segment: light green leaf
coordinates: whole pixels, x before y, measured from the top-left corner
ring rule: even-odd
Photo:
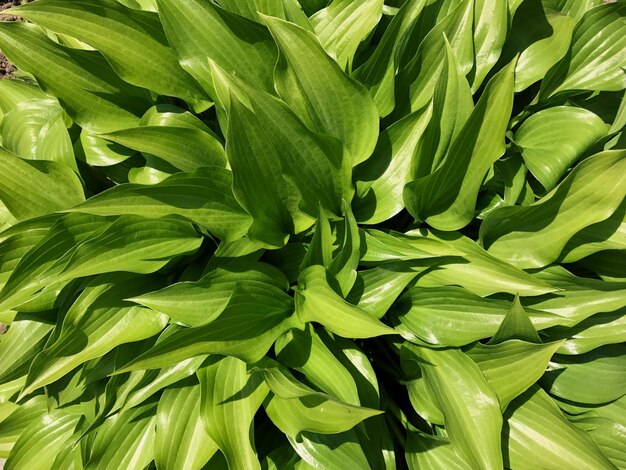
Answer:
[[[558,183],[566,172],[568,168],[578,160],[588,148],[602,137],[607,135],[608,127],[597,115],[582,108],[567,106],[557,106],[537,112],[524,121],[515,134],[514,141],[520,149],[527,167],[547,191],[552,190]]]
[[[315,36],[309,32],[295,25],[276,18],[263,17],[281,52],[275,72],[276,88],[280,95],[301,119],[315,131],[335,137],[342,141],[351,156],[353,166],[369,158],[375,147],[378,130],[378,112],[369,92],[362,85],[346,76],[338,65],[325,52]],[[311,79],[310,70],[315,69],[315,80]]]
[[[92,132],[107,132],[136,126],[145,109],[149,107],[151,98],[146,90],[134,87],[121,80],[99,52],[65,48],[53,42],[36,26],[23,23],[13,22],[0,24],[0,48],[20,69],[27,70],[35,76],[44,91],[57,97],[70,117],[85,129]]]
[[[259,89],[269,92],[274,91],[272,75],[277,55],[276,48],[267,30],[257,23],[218,7],[215,3],[201,0],[157,0],[159,16],[168,40],[177,56],[182,67],[198,81],[214,99],[215,92],[208,59],[216,63],[229,74],[235,75]]]
[[[404,344],[416,355],[428,387],[443,413],[447,433],[455,452],[473,468],[487,469],[500,468],[502,464],[502,456],[500,438],[502,426],[502,418],[496,394],[486,381],[479,369],[468,356],[459,350],[453,349],[436,350]]]
[[[340,289],[342,296],[346,297],[352,288],[357,277],[357,269],[360,257],[360,236],[358,227],[351,208],[345,200],[343,201],[344,223],[343,230],[344,238],[338,253],[328,266],[327,271],[329,275],[334,277]]]
[[[499,0],[474,0],[474,20],[473,31],[474,53],[474,67],[472,75],[472,92],[475,93],[480,87],[484,79],[492,68],[497,62],[506,39],[508,31],[508,10],[506,2]]]
[[[67,312],[59,336],[36,357],[30,368],[26,387],[22,394],[27,394],[62,377],[80,364],[105,354],[120,344],[138,341],[155,335],[165,327],[167,319],[163,316],[142,307],[134,306],[123,299],[145,289],[155,286],[154,280],[125,277],[106,276],[97,278],[86,288]]]
[[[96,135],[89,133],[84,129],[81,131],[79,143],[82,154],[79,153],[79,158],[83,159],[88,164],[94,166],[112,166],[124,162],[136,154],[136,151],[106,140]]]
[[[163,95],[179,97],[194,105],[198,110],[207,109],[207,99],[198,83],[180,67],[173,52],[168,46],[159,18],[156,13],[130,9],[114,1],[102,0],[82,0],[70,3],[58,0],[42,0],[35,6],[25,4],[13,9],[12,13],[27,19],[47,29],[71,36],[90,45],[102,53],[115,71],[122,79],[134,85],[146,88]]]
[[[364,246],[361,261],[365,264],[373,263],[377,264],[387,261],[398,261],[425,260],[429,261],[434,258],[459,255],[459,251],[438,240],[421,236],[417,237],[396,232],[392,232],[388,233],[373,229],[369,229],[361,232],[363,235]],[[432,260],[433,264],[437,260]]]
[[[602,91],[620,91],[626,87],[626,76],[623,71],[626,61],[626,24],[623,19],[626,12],[626,6],[620,2],[601,5],[591,9],[584,14],[574,29],[571,45],[567,55],[554,67],[550,71],[542,82],[540,94],[540,99],[547,99],[559,93],[585,90]]]
[[[509,301],[493,299],[484,299],[461,288],[455,287],[423,288],[415,287],[408,290],[391,309],[392,317],[402,324],[397,327],[408,340],[418,339],[434,345],[445,346],[462,346],[477,340],[494,336],[512,305]],[[567,320],[557,315],[528,308],[527,312],[534,327],[539,330],[566,323]]]
[[[310,18],[315,34],[328,54],[336,60],[341,69],[351,69],[354,56],[360,43],[364,40],[379,21],[382,15],[383,0],[333,0],[327,7],[317,12]]]
[[[485,345],[478,343],[465,352],[477,365],[498,396],[501,409],[504,410],[512,400],[524,392],[538,380],[544,373],[552,356],[562,343],[556,342],[545,344],[535,344],[515,339],[496,344]]]
[[[32,100],[44,100],[49,98],[38,86],[18,79],[13,79],[5,77],[5,80],[0,81],[0,118],[17,107],[21,103]]]
[[[372,157],[364,162],[355,169],[355,178],[358,179],[357,186],[358,197],[353,202],[353,209],[359,222],[366,224],[376,224],[389,219],[397,214],[404,208],[403,191],[404,185],[411,180],[410,171],[411,163],[420,140],[431,118],[432,108],[428,107],[417,111],[396,122],[386,129],[379,135],[377,144]]]
[[[379,44],[366,62],[354,71],[352,76],[368,87],[381,117],[386,116],[392,112],[395,106],[395,78],[400,59],[405,49],[408,35],[418,19],[425,5],[426,0],[407,0],[394,16],[389,25],[385,30]]]
[[[491,254],[522,268],[538,268],[549,264],[557,259],[569,239],[578,232],[588,226],[606,219],[619,207],[626,194],[626,151],[622,150],[602,152],[586,159],[580,164],[552,191],[546,196],[530,206],[503,207],[492,212],[483,222],[480,228],[480,239]],[[616,188],[608,192],[602,190],[606,187]]]
[[[506,467],[523,470],[541,468],[577,468],[610,469],[614,468],[587,434],[573,427],[562,414],[556,405],[542,389],[535,385],[511,403],[505,415],[505,421],[503,429],[503,441],[509,443],[504,449],[504,463]]]
[[[209,436],[200,415],[201,390],[199,385],[195,379],[189,379],[166,389],[159,401],[157,412],[155,444],[155,462],[158,470],[176,470],[182,467],[191,470],[200,470],[218,449],[216,445]]]
[[[253,447],[254,432],[251,428],[255,413],[260,406],[268,392],[268,388],[263,381],[261,373],[248,373],[246,365],[243,361],[233,357],[225,357],[212,360],[197,372],[200,383],[200,416],[204,423],[206,431],[225,456],[230,469],[243,470],[261,469],[260,464]]]
[[[469,470],[471,467],[458,456],[450,442],[447,438],[425,434],[424,432],[410,430],[407,435],[405,456],[409,470],[431,469],[440,468],[450,470]]]
[[[517,294],[512,305],[494,336],[490,340],[488,344],[496,344],[515,339],[524,341],[530,343],[536,343],[541,344],[541,340],[530,318],[521,304]]]
[[[443,230],[455,230],[466,226],[474,216],[476,201],[482,180],[492,164],[504,153],[504,136],[513,105],[513,78],[514,62],[512,62],[491,79],[469,119],[450,147],[449,154],[455,157],[446,159],[434,173],[409,183],[405,186],[404,195],[407,208],[416,219],[426,221],[435,228]]]
[[[222,239],[229,240],[238,239],[246,233],[251,221],[249,215],[243,211],[232,194],[232,173],[226,169],[213,167],[198,170],[192,173],[173,175],[162,182],[151,186],[130,184],[120,185],[93,197],[72,211],[101,215],[137,214],[146,217],[158,218],[170,215],[180,215],[204,227]]]
[[[551,362],[551,370],[547,372],[543,379],[550,393],[563,399],[574,402],[592,404],[606,403],[620,398],[626,394],[626,347],[622,344],[602,346],[584,354],[573,356],[556,355]]]
[[[59,451],[72,435],[81,415],[66,413],[62,410],[53,410],[32,420],[18,439],[4,467],[7,470],[18,470],[24,468],[35,470],[46,470],[52,467]]]
[[[93,470],[97,469],[110,470],[123,468],[130,470],[143,470],[154,457],[156,412],[156,401],[121,412],[107,419],[97,432],[93,441],[91,454],[84,470]]]
[[[298,438],[288,437],[291,445],[301,458],[305,462],[313,468],[318,468],[321,461],[325,469],[330,470],[341,470],[347,468],[368,468],[370,464],[364,450],[358,442],[358,437],[353,429],[344,433],[327,435],[304,432],[300,434]]]
[[[24,160],[1,148],[0,149],[0,161],[3,169],[0,178],[0,199],[15,218],[21,220],[47,214],[79,204],[85,200],[82,185],[76,174],[68,167],[60,163],[49,161]]]
[[[326,278],[326,271],[322,266],[316,265],[310,267],[303,271],[299,279],[299,284],[296,290],[296,315],[301,322],[318,322],[334,333],[347,338],[366,338],[392,334],[396,334],[395,330],[385,325],[365,311],[351,305],[333,291]]]
[[[36,422],[42,418],[48,411],[46,396],[41,395],[37,395],[25,401],[22,404],[13,406],[13,411],[0,422],[0,458],[6,458],[22,433],[31,423]],[[3,403],[8,403],[8,397],[4,398]],[[14,395],[11,391],[8,395]]]

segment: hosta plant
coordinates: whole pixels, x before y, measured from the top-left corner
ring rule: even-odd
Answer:
[[[20,70],[14,79],[0,80],[0,320],[6,330],[0,337],[0,452],[6,470],[57,469],[503,469],[626,469],[626,142],[623,131],[626,120],[626,3],[588,0],[37,0],[9,10],[26,21],[0,24],[0,49]]]

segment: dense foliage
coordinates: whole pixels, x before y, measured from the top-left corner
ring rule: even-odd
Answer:
[[[0,24],[0,49],[20,69],[15,79],[0,80],[0,319],[8,328],[0,337],[0,457],[7,458],[5,469],[383,469],[626,469],[626,137],[622,131],[626,122],[626,3],[591,0],[301,0],[37,0],[9,10],[27,22]]]

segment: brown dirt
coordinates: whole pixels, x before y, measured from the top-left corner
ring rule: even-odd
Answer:
[[[10,63],[0,50],[0,78],[10,77],[14,73],[16,69],[14,65]],[[22,3],[22,0],[0,0],[0,11],[2,11]],[[8,16],[2,15],[0,17],[0,21],[15,21],[20,19],[15,16]]]

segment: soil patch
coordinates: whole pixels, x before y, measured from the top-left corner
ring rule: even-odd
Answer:
[[[0,50],[0,78],[10,77],[14,73],[16,69],[14,65],[10,63],[3,53]],[[2,11],[21,4],[23,0],[0,0],[0,11]],[[19,18],[15,16],[0,15],[0,21],[19,21]]]

